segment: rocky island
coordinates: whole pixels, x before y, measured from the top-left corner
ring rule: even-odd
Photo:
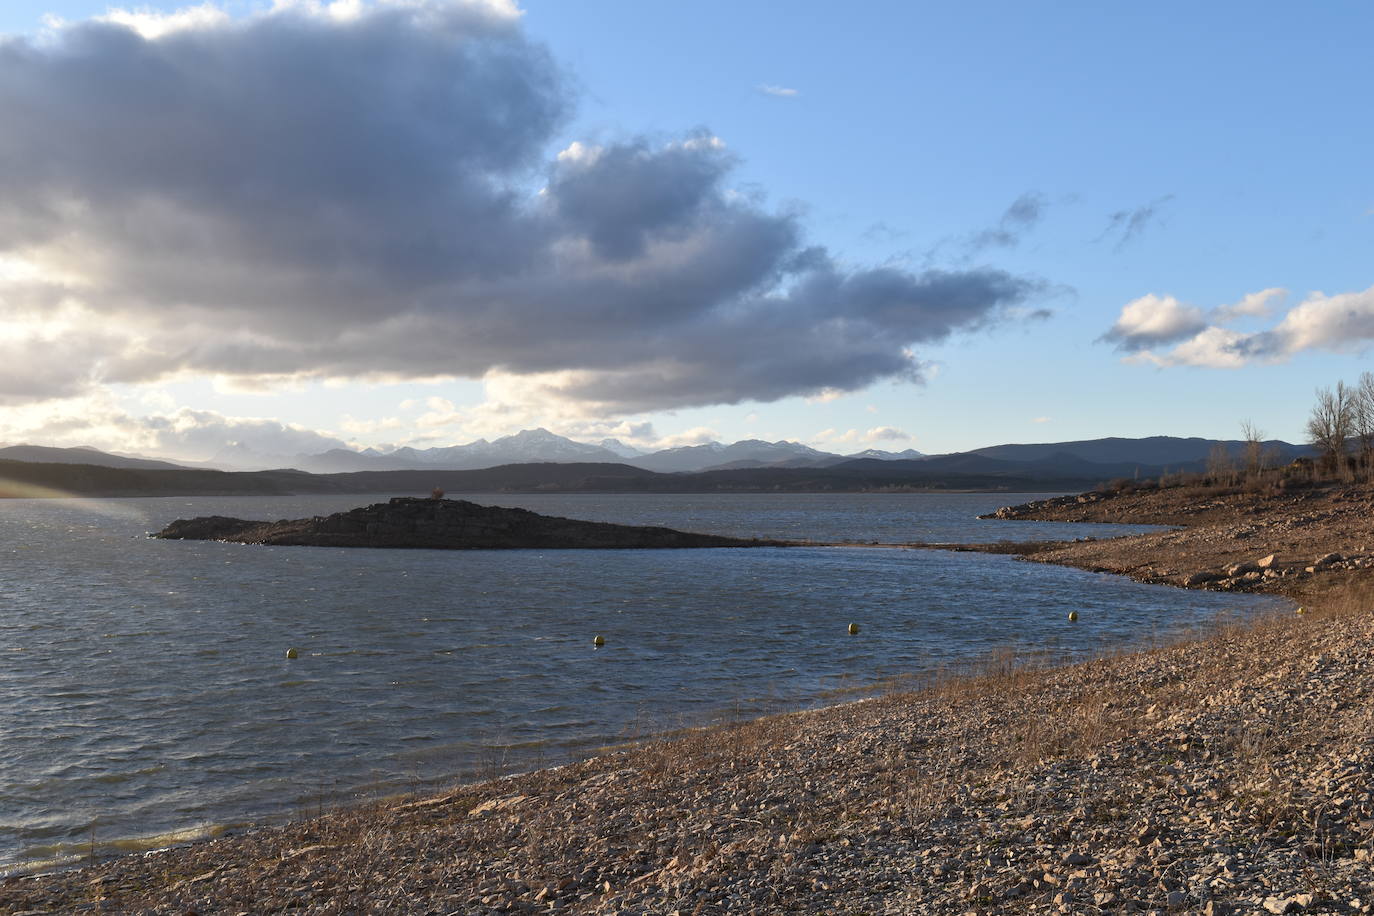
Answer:
[[[684,532],[662,527],[623,525],[547,516],[522,509],[480,505],[462,500],[396,497],[388,501],[325,516],[269,522],[214,516],[175,520],[153,536],[161,539],[214,540],[248,544],[307,546],[450,549],[605,549],[787,546],[790,542]]]

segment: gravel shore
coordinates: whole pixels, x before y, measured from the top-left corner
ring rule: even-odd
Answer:
[[[1374,572],[1354,567],[1285,582],[1307,611],[1221,626],[1202,639],[1045,671],[991,658],[981,673],[906,693],[651,741],[571,765],[463,787],[441,795],[389,801],[184,847],[0,883],[0,913],[681,913],[1374,913]]]
[[[1342,581],[1350,571],[1374,569],[1374,488],[1367,485],[1331,484],[1305,487],[1280,494],[1263,494],[1240,489],[1224,491],[1187,487],[1173,489],[1091,493],[1054,498],[998,510],[996,518],[1178,525],[1178,530],[1129,537],[1039,545],[1033,551],[1016,550],[1034,560],[1126,575],[1141,581],[1222,590],[1263,591],[1296,595]]]

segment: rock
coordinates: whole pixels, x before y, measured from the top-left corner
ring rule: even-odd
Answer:
[[[1227,577],[1236,577],[1251,573],[1260,571],[1260,566],[1254,562],[1244,562],[1227,566],[1226,573]]]
[[[1333,552],[1324,555],[1314,560],[1312,565],[1316,570],[1324,569],[1342,561],[1344,556],[1337,552]]]
[[[327,516],[274,522],[252,521],[216,516],[175,521],[153,536],[165,539],[217,540],[248,544],[449,549],[520,549],[702,548],[715,547],[787,546],[787,542],[737,538],[683,532],[661,527],[630,526],[546,516],[521,509],[477,505],[463,500],[396,498],[388,501]]]
[[[1195,586],[1217,581],[1226,578],[1225,574],[1217,571],[1199,571],[1185,577],[1182,583],[1186,586]]]
[[[1256,561],[1254,565],[1259,569],[1266,570],[1272,567],[1276,561],[1276,554],[1272,553]]]
[[[1310,905],[1313,899],[1311,894],[1301,894],[1288,897],[1268,897],[1263,900],[1262,905],[1267,912],[1274,914],[1280,914],[1300,912]]]
[[[1175,890],[1168,893],[1166,899],[1167,906],[1171,909],[1180,909],[1187,905],[1189,901],[1188,895],[1182,891]]]

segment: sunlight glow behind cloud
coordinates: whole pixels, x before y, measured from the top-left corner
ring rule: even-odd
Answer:
[[[809,242],[799,217],[732,192],[727,182],[738,163],[719,138],[703,130],[664,140],[627,137],[549,150],[573,108],[572,92],[547,50],[524,36],[517,7],[502,1],[280,2],[239,18],[210,3],[168,13],[116,9],[93,21],[56,24],[43,41],[0,38],[0,288],[8,321],[28,322],[4,353],[0,401],[19,404],[82,396],[111,383],[137,384],[196,375],[238,380],[246,387],[325,379],[483,379],[519,404],[542,398],[570,418],[614,418],[637,412],[855,390],[884,379],[918,381],[927,375],[912,348],[1016,320],[1016,306],[1044,291],[1041,281],[988,267],[950,271],[851,266]],[[76,310],[80,322],[52,318]]]

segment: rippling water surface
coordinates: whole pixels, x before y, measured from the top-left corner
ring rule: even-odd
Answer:
[[[743,550],[445,552],[283,548],[150,540],[144,534],[175,518],[212,514],[269,519],[324,514],[374,500],[352,497],[0,501],[0,863],[28,863],[160,843],[246,821],[304,813],[321,803],[559,761],[612,742],[677,726],[812,704],[889,676],[926,672],[1006,646],[1076,655],[1201,625],[1223,612],[1250,612],[1274,599],[1170,589],[989,555],[853,547]],[[730,534],[890,543],[1107,536],[1140,528],[978,521],[976,515],[1029,497],[1002,495],[585,495],[473,497],[557,515]]]

